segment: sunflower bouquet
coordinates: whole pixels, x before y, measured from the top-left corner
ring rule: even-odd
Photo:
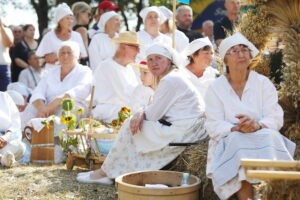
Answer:
[[[122,107],[120,111],[118,113],[118,118],[113,120],[111,123],[111,124],[113,127],[117,127],[117,128],[121,127],[125,120],[131,116],[131,110],[129,108],[123,107]]]
[[[84,113],[84,109],[82,108],[78,108],[76,111],[76,113],[74,113],[75,109],[75,103],[73,99],[69,98],[65,98],[62,102],[62,110],[61,123],[68,125],[67,130],[73,130],[76,128],[77,124],[77,115],[81,115]]]

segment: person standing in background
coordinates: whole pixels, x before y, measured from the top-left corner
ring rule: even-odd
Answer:
[[[3,26],[2,20],[0,17],[0,91],[6,91],[8,85],[10,81],[10,74],[9,65],[11,61],[9,54],[9,47],[13,45],[13,42],[14,38],[12,33],[10,29]]]
[[[231,32],[233,31],[234,25],[239,23],[239,16],[241,3],[240,0],[225,0],[224,6],[226,9],[226,16],[225,16],[219,21],[215,23],[214,30],[214,37],[217,47],[218,47],[221,42],[226,36],[226,32],[232,33]]]
[[[24,69],[29,67],[29,63],[27,62],[28,58],[28,54],[29,52],[37,49],[38,44],[36,40],[34,39],[35,29],[33,25],[32,24],[28,24],[23,27],[23,29],[24,35],[23,40],[16,44],[12,51],[12,56],[14,60],[15,65],[11,65],[11,72],[12,72],[11,76],[12,82],[17,82],[19,77],[20,72]]]
[[[192,31],[191,28],[193,20],[193,11],[191,7],[186,5],[181,5],[183,6],[179,6],[176,11],[176,22],[177,28],[178,30],[183,32],[189,38],[189,42],[191,42],[196,39],[201,38],[203,37],[201,33]]]

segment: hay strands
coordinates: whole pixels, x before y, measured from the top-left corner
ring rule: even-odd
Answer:
[[[247,177],[250,178],[260,179],[267,180],[300,180],[300,172],[296,171],[283,171],[273,170],[273,168],[292,168],[298,170],[300,170],[300,161],[289,161],[281,160],[275,161],[271,160],[251,159],[242,159],[241,162],[241,166],[246,167],[246,172]],[[271,168],[268,170],[257,170],[247,169],[247,168],[251,168],[255,167]]]

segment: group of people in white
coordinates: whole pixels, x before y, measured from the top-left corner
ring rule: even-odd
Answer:
[[[277,160],[293,160],[295,144],[280,134],[279,130],[283,124],[283,111],[278,102],[277,91],[269,79],[249,69],[252,60],[259,52],[253,44],[240,33],[236,33],[222,41],[219,47],[219,54],[226,67],[226,73],[218,77],[218,71],[210,66],[214,58],[214,48],[209,38],[201,38],[190,42],[182,32],[176,31],[175,49],[173,49],[169,31],[160,32],[160,25],[169,26],[172,13],[169,9],[154,6],[145,8],[140,12],[145,28],[138,32],[127,31],[119,33],[120,25],[120,16],[114,10],[102,14],[98,23],[99,29],[94,34],[87,49],[80,34],[71,30],[73,23],[73,13],[66,4],[61,4],[56,8],[55,17],[57,28],[44,36],[35,55],[45,57],[47,65],[45,73],[32,93],[29,104],[21,115],[9,95],[4,92],[0,92],[0,149],[1,165],[12,166],[14,161],[24,155],[25,147],[21,140],[21,120],[23,128],[31,118],[45,118],[53,114],[60,115],[60,104],[65,97],[72,97],[78,105],[86,105],[93,85],[95,87],[93,117],[108,123],[115,119],[121,107],[133,108],[134,114],[123,125],[113,146],[100,169],[78,174],[77,181],[84,183],[112,184],[114,178],[125,173],[142,170],[160,169],[176,158],[186,148],[169,146],[170,142],[195,142],[210,136],[207,163],[207,176],[212,179],[215,191],[221,199],[227,199],[235,193],[240,200],[254,198],[253,184],[259,181],[246,178],[244,170],[240,165],[240,158],[257,158]],[[90,68],[79,63],[81,59],[89,56]]]

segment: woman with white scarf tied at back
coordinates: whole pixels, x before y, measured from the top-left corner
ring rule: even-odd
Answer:
[[[138,63],[143,60],[145,59],[145,52],[147,48],[155,43],[159,43],[168,46],[172,47],[172,39],[167,36],[159,31],[160,26],[165,20],[165,18],[163,14],[162,14],[157,6],[150,6],[152,7],[147,7],[142,9],[139,14],[143,20],[144,26],[144,30],[139,30],[138,35],[140,42],[144,44],[140,49],[140,53],[137,57],[136,62]]]
[[[155,44],[146,50],[147,61],[150,72],[160,81],[154,94],[152,103],[147,106],[141,111],[137,113],[131,118],[125,121],[119,132],[118,137],[100,169],[91,172],[79,173],[77,179],[79,182],[86,183],[112,184],[111,179],[126,173],[144,170],[155,170],[160,169],[176,158],[186,147],[172,147],[168,144],[174,142],[194,142],[206,136],[206,132],[203,127],[204,123],[203,100],[189,80],[185,78],[173,63],[175,62],[174,53],[171,49],[161,44]]]
[[[205,98],[207,119],[205,125],[210,137],[207,162],[207,176],[212,179],[214,190],[221,199],[227,199],[232,195],[236,193],[239,200],[254,199],[254,193],[252,184],[260,182],[259,180],[250,179],[246,177],[244,168],[240,166],[240,160],[244,158],[253,159],[292,160],[295,148],[295,144],[280,134],[279,131],[283,124],[283,111],[278,102],[278,97],[276,89],[272,83],[268,78],[249,69],[252,60],[259,52],[255,46],[240,33],[235,34],[223,40],[219,47],[220,56],[223,59],[227,69],[227,73],[221,76],[212,83],[208,89]]]
[[[183,50],[182,54],[188,58],[184,64],[183,69],[186,73],[188,77],[198,90],[203,97],[204,97],[207,89],[213,80],[214,81],[219,73],[217,70],[211,67],[214,55],[213,46],[208,37],[197,39],[188,44],[188,46]]]
[[[111,39],[117,37],[121,25],[120,18],[119,14],[113,11],[109,11],[109,12],[104,13],[101,17],[98,23],[99,30],[97,31],[98,33],[92,37],[91,44],[90,42],[89,49],[90,65],[92,70],[95,71],[101,61],[114,56],[116,49],[116,48],[115,44],[111,42]]]
[[[74,19],[73,13],[68,5],[64,3],[58,5],[55,9],[55,13],[54,15],[57,26],[55,29],[47,33],[42,39],[40,43],[36,52],[36,55],[40,57],[45,57],[46,66],[46,70],[50,69],[58,63],[58,59],[57,52],[62,42],[67,41],[73,41],[79,44],[80,50],[80,58],[84,58],[88,56],[87,52],[85,47],[81,36],[78,32],[72,31]]]

